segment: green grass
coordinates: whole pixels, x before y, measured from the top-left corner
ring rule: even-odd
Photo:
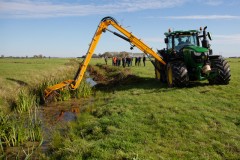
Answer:
[[[23,81],[22,85],[28,85],[35,84],[37,83],[33,81],[29,78],[34,78],[36,81],[38,77],[40,80],[42,76],[49,76],[51,75],[51,71],[54,71],[63,69],[65,63],[67,63],[68,59],[30,59],[32,58],[26,59],[22,59],[2,58],[4,59],[0,59],[1,68],[0,69],[0,74],[1,80],[5,80],[5,82],[10,83],[17,83],[21,84]],[[43,74],[48,73],[45,75]]]
[[[228,59],[230,65],[232,77],[229,85],[208,85],[207,81],[193,83],[187,88],[168,88],[154,79],[154,72],[153,67],[148,60],[146,67],[131,67],[130,72],[138,77],[137,81],[121,84],[115,84],[110,89],[102,88],[94,90],[94,94],[84,112],[79,115],[76,122],[72,122],[67,125],[65,130],[57,131],[54,135],[51,144],[51,153],[46,153],[45,157],[51,159],[239,159],[240,151],[240,85],[240,59]],[[40,84],[47,78],[53,79],[56,77],[64,79],[63,75],[66,74],[66,68],[71,67],[66,64],[72,63],[65,59],[44,59],[40,60],[32,59],[12,59],[4,61],[0,59],[1,66],[4,65],[0,70],[0,81],[7,85],[2,87],[0,91],[5,91],[9,97],[13,96],[6,91],[13,93],[19,88]],[[117,76],[118,69],[114,70],[110,73],[102,72],[100,67],[96,67],[100,72],[109,76]],[[104,59],[92,59],[90,64],[94,65],[98,63],[104,64]],[[5,94],[0,94],[0,104],[5,104]],[[82,90],[87,90],[87,95],[90,95],[88,88],[82,88]],[[72,70],[68,75],[74,74]],[[16,61],[22,63],[13,63]],[[4,69],[10,69],[6,72]],[[76,92],[77,95],[82,92]]]
[[[6,110],[7,106],[14,101],[18,94],[22,88],[35,88],[39,85],[45,81],[49,81],[54,79],[61,79],[65,80],[67,76],[71,75],[73,79],[73,77],[77,68],[73,67],[76,62],[72,59],[55,58],[47,59],[49,58],[43,59],[36,59],[30,58],[26,59],[4,58],[0,59],[0,83],[5,85],[0,86],[0,106],[1,110]]]
[[[51,82],[55,84],[58,81],[64,80],[71,75],[71,79],[76,69],[75,67],[79,62],[73,59],[22,59],[4,58],[0,60],[1,67],[0,70],[0,82],[5,85],[0,86],[0,150],[1,158],[10,159],[14,158],[18,159],[29,158],[41,144],[43,139],[42,134],[42,125],[37,111],[40,100],[39,94],[45,89],[46,85],[50,85]],[[34,144],[25,149],[29,142]]]
[[[90,105],[88,110],[78,118],[77,122],[71,123],[67,132],[59,133],[53,141],[53,152],[49,157],[61,159],[128,159],[238,159],[240,154],[240,98],[240,85],[239,80],[240,78],[239,59],[229,59],[231,68],[231,81],[229,85],[208,85],[207,81],[194,83],[187,88],[168,88],[154,79],[154,71],[149,61],[146,67],[132,67],[132,72],[142,78],[138,83],[134,83],[116,86],[112,92],[101,90],[96,92],[94,104]]]

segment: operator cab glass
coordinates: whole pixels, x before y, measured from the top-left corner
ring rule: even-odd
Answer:
[[[172,43],[172,37],[168,37],[168,41],[167,46],[168,49],[172,49],[173,48]]]
[[[198,46],[198,42],[197,39],[198,41],[196,34],[191,34],[193,35],[175,35],[174,38],[174,47],[176,51],[178,51],[184,47],[187,46],[193,45]]]
[[[176,31],[170,32],[172,31],[166,32],[164,33],[167,39],[167,42],[165,42],[167,45],[167,49],[173,49],[178,52],[179,51],[184,47],[187,46],[195,45],[193,46],[199,46],[199,39],[198,34],[201,33],[197,30],[180,31],[182,30],[178,31]]]

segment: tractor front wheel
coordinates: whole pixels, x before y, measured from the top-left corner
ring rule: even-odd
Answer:
[[[230,71],[230,67],[227,61],[222,58],[223,57],[219,57],[216,59],[212,59],[211,62],[211,66],[212,70],[216,70],[217,74],[214,78],[208,79],[210,85],[211,84],[225,85],[229,84],[230,78],[231,76]]]
[[[171,87],[175,86],[179,87],[183,87],[187,86],[189,82],[189,78],[187,69],[184,63],[180,61],[174,61],[176,62],[171,62],[167,64],[167,69],[166,74],[167,72],[167,78],[168,86]]]

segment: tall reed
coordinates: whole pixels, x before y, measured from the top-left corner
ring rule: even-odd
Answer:
[[[28,140],[33,141],[41,141],[42,139],[41,121],[38,119],[37,114],[37,107],[32,108],[34,109],[29,110],[28,115],[29,119],[28,117]]]
[[[0,125],[1,132],[0,130],[1,139],[0,148],[2,149],[5,147],[10,147],[19,146],[23,144],[28,141],[30,141],[34,142],[34,141],[38,142],[42,140],[41,122],[36,116],[34,109],[30,109],[28,115],[24,114],[16,116],[14,115],[9,116],[7,115],[1,115],[0,120],[1,127]]]
[[[85,98],[89,97],[92,93],[92,88],[89,83],[88,84],[84,78],[80,85],[76,90],[72,91],[72,97],[75,98],[81,98],[81,97]]]
[[[41,121],[38,119],[37,114],[37,110],[36,95],[31,94],[26,90],[22,90],[19,92],[14,108],[13,106],[14,111],[9,114],[5,114],[2,112],[0,112],[0,153],[2,152],[4,156],[8,156],[4,153],[5,148],[12,147],[21,146],[27,142],[31,141],[34,142],[39,142],[40,145],[42,141],[42,136]]]
[[[92,93],[92,88],[89,83],[87,83],[85,78],[84,78],[77,89],[76,90],[72,90],[66,87],[60,90],[58,90],[54,93],[58,93],[56,95],[52,97],[51,101],[64,101],[68,100],[72,98],[84,98],[89,97]],[[36,98],[37,103],[40,104],[44,104],[44,90],[49,86],[55,85],[56,84],[62,81],[60,80],[59,80],[53,79],[55,80],[47,81],[43,82],[42,84],[37,87],[37,89],[33,90],[32,93],[36,93],[37,97]]]
[[[21,90],[19,93],[17,98],[15,110],[19,113],[27,112],[34,106],[36,106],[36,96],[32,94],[30,94],[25,90]]]

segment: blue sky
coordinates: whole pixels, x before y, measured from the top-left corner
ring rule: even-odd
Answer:
[[[163,41],[165,32],[170,28],[173,30],[180,30],[199,29],[199,27],[208,26],[208,31],[212,33],[213,40],[211,44],[214,54],[221,54],[225,57],[234,56],[240,56],[240,0],[63,0],[59,1],[55,0],[0,0],[0,55],[9,56],[31,56],[41,54],[45,56],[66,57],[76,57],[84,55],[87,51],[93,35],[101,19],[106,16],[113,16],[120,24],[155,50],[164,48],[165,45]],[[109,33],[104,33],[101,38],[97,47],[95,53],[103,53],[107,51],[123,51],[140,52],[137,48],[132,51],[128,43]]]

